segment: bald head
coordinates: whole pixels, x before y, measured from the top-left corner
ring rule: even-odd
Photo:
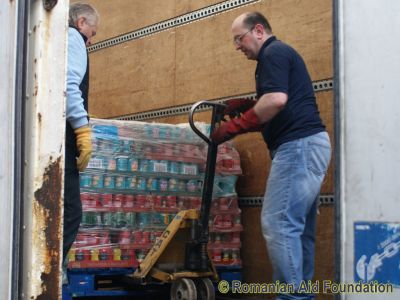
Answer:
[[[235,26],[241,26],[249,30],[254,27],[258,24],[262,25],[262,26],[267,34],[270,35],[272,34],[272,29],[268,21],[261,13],[257,12],[246,12],[239,16],[234,20],[232,24],[232,28]]]
[[[261,14],[257,12],[247,12],[237,17],[233,22],[231,27],[233,38],[234,44],[236,49],[242,51],[248,59],[252,60],[256,60],[258,55],[259,51],[266,40],[272,35],[272,31],[270,26],[268,22],[265,17]]]

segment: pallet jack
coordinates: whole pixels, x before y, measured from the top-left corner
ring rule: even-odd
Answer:
[[[200,131],[195,125],[193,118],[196,111],[206,107],[212,107],[211,126],[210,132],[223,120],[225,104],[206,101],[199,101],[192,106],[189,115],[189,123],[193,131],[208,144],[208,151],[200,212],[194,209],[185,210],[178,213],[164,231],[160,238],[158,238],[144,259],[133,274],[133,278],[143,284],[149,283],[155,280],[160,282],[171,283],[170,296],[172,300],[179,299],[194,300],[198,299],[215,300],[215,292],[212,280],[217,281],[218,275],[207,250],[209,235],[209,219],[213,190],[218,145]]]

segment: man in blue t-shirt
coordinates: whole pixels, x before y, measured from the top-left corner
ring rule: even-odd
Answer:
[[[234,20],[232,27],[233,41],[237,50],[241,50],[249,60],[258,60],[255,74],[257,101],[246,99],[235,99],[227,101],[225,113],[231,115],[236,111],[244,114],[223,123],[212,134],[212,140],[216,143],[221,143],[243,133],[260,130],[269,149],[272,162],[262,209],[261,220],[262,229],[273,270],[273,280],[282,283],[293,284],[297,292],[290,294],[280,294],[277,299],[314,299],[314,294],[297,291],[302,281],[312,280],[314,268],[314,248],[317,208],[319,192],[330,160],[331,150],[329,138],[319,115],[311,80],[304,62],[300,55],[291,47],[276,39],[266,18],[258,12],[242,14]]]

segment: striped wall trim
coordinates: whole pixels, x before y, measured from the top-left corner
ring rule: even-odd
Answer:
[[[115,117],[113,119],[133,121],[140,121],[165,117],[168,117],[185,114],[188,114],[193,104],[188,104],[184,105],[178,106],[173,107],[150,111],[127,115]],[[329,90],[333,88],[333,79],[326,79],[324,80],[314,81],[313,83],[314,91],[317,92]],[[237,98],[249,98],[255,100],[257,95],[254,93],[249,94],[242,94],[224,98],[207,100],[213,102],[222,102],[230,99]],[[211,108],[203,108],[199,107],[198,111],[205,111]]]
[[[262,206],[263,201],[263,197],[239,197],[239,205],[245,207]],[[319,200],[321,205],[330,205],[334,204],[334,195],[332,194],[323,194],[325,195],[320,195]]]
[[[186,14],[144,27],[134,31],[129,32],[125,34],[96,43],[88,47],[88,51],[92,52],[127,42],[129,41],[138,39],[170,29],[179,26],[197,21],[229,10],[260,1],[261,0],[229,0],[200,9]]]

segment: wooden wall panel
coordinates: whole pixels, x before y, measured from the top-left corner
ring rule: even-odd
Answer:
[[[195,0],[197,1],[189,0],[175,0],[176,4],[176,16],[182,15],[196,10],[204,8],[208,6],[223,2],[222,0]]]
[[[94,43],[120,35],[171,18],[175,17],[175,0],[169,0],[167,1],[161,0],[89,0],[85,2],[92,4],[97,10],[100,16],[100,23],[97,34],[93,40]],[[73,0],[70,2],[76,2],[80,0]]]
[[[218,0],[171,0],[167,1],[163,0],[90,0],[85,2],[92,4],[97,10],[100,16],[100,24],[98,33],[93,39],[93,43],[101,41],[157,23],[184,14],[221,2]],[[70,0],[71,3],[81,1],[79,0]]]
[[[329,42],[331,21],[324,1],[311,0],[298,2],[291,0],[283,1],[264,1],[170,30],[91,53],[91,92],[90,96],[94,114],[103,117],[128,114],[193,102],[203,99],[211,99],[246,93],[254,91],[254,61],[249,61],[239,52],[234,50],[230,29],[232,20],[238,15],[246,10],[257,9],[271,14],[271,19],[275,20],[273,12],[278,11],[277,4],[284,11],[294,10],[293,5],[297,3],[296,8],[299,12],[312,11],[316,14],[307,17],[307,22],[304,22],[304,14],[293,12],[290,18],[277,18],[274,25],[278,36],[285,30],[285,40],[298,49],[308,64],[313,80],[332,77],[331,56],[332,48]],[[167,83],[171,87],[164,96],[164,87]],[[329,38],[320,39],[314,38],[325,35]],[[303,32],[300,40],[298,36],[299,31]],[[101,111],[97,111],[97,107],[101,107]]]
[[[174,67],[175,49],[174,32],[170,31],[163,34],[127,43],[104,49],[102,51],[94,52],[90,55],[91,76],[90,81],[90,112],[97,117],[103,118],[128,114],[135,112],[145,111],[151,109],[164,107],[173,105],[175,97],[174,78]]]
[[[192,102],[202,99],[209,99],[252,92],[255,90],[254,75],[255,61],[248,61],[240,51],[235,51],[230,31],[232,21],[240,14],[246,11],[257,9],[268,14],[271,10],[271,19],[276,21],[274,25],[277,36],[299,50],[309,67],[311,77],[315,80],[332,77],[332,48],[330,7],[324,7],[324,2],[316,1],[305,1],[297,2],[296,10],[301,12],[308,11],[315,13],[307,16],[307,22],[304,22],[304,13],[292,13],[290,18],[273,18],[273,11],[293,11],[294,1],[265,1],[224,13],[208,19],[177,28],[176,33],[176,99],[187,99],[187,102]],[[302,32],[301,39],[297,35]]]

